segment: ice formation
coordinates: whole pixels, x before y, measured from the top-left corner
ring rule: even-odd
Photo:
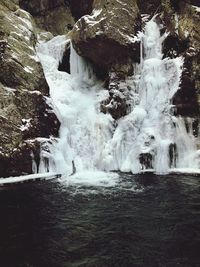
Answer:
[[[52,139],[42,145],[41,155],[40,172],[48,171],[68,174],[72,173],[72,161],[77,171],[118,170],[126,172],[139,173],[146,170],[152,170],[160,174],[164,174],[175,168],[194,169],[199,169],[199,157],[197,147],[197,138],[194,137],[192,129],[192,119],[188,119],[187,124],[191,126],[186,128],[185,119],[173,116],[174,110],[172,103],[172,98],[179,88],[180,79],[182,71],[183,59],[179,58],[171,59],[162,57],[162,44],[164,37],[160,35],[159,25],[153,19],[146,24],[141,43],[141,63],[135,67],[135,73],[131,79],[131,92],[133,96],[128,115],[116,121],[108,114],[100,113],[100,103],[108,93],[94,75],[92,67],[82,58],[77,55],[71,44],[71,55],[70,62],[71,70],[70,74],[58,70],[58,65],[62,58],[66,43],[70,41],[63,36],[58,36],[49,41],[38,46],[38,55],[43,66],[46,78],[50,88],[50,100],[57,116],[61,123],[60,131],[58,139]]]

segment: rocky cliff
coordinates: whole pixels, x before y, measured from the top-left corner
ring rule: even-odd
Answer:
[[[199,100],[199,81],[200,77],[199,62],[200,39],[199,38],[200,25],[199,16],[200,10],[197,1],[175,1],[171,0],[133,1],[99,1],[97,0],[93,2],[91,14],[84,16],[75,24],[71,35],[74,47],[80,55],[90,60],[97,68],[99,74],[104,73],[107,87],[111,96],[102,103],[102,112],[110,112],[113,117],[117,119],[125,115],[128,105],[129,94],[126,81],[127,77],[133,74],[134,70],[133,63],[138,63],[140,53],[139,38],[138,34],[142,27],[142,23],[141,14],[147,14],[151,17],[156,14],[158,14],[159,23],[163,25],[162,32],[168,32],[168,36],[164,43],[163,49],[165,57],[183,56],[185,60],[184,65],[184,70],[182,78],[181,87],[174,99],[174,103],[177,108],[177,114],[188,116],[198,116],[200,103]]]
[[[129,102],[129,86],[127,81],[134,72],[135,64],[140,61],[140,33],[145,23],[146,13],[151,17],[157,13],[159,14],[157,18],[162,26],[161,32],[168,32],[168,36],[165,40],[163,47],[164,57],[184,56],[185,60],[181,86],[174,99],[174,103],[177,108],[177,114],[199,118],[200,96],[200,69],[199,65],[200,55],[200,10],[198,1],[153,0],[149,1],[133,0],[89,0],[85,1],[65,0],[1,0],[0,5],[0,117],[1,124],[0,135],[0,176],[17,175],[32,172],[32,157],[39,163],[39,145],[38,138],[44,138],[58,134],[59,122],[46,102],[44,97],[48,97],[49,89],[45,79],[41,65],[36,54],[36,44],[43,38],[51,38],[55,35],[68,33],[72,40],[73,45],[78,54],[84,57],[92,63],[98,77],[103,80],[109,92],[109,97],[102,102],[101,111],[110,113],[115,120],[127,114]],[[62,70],[69,71],[69,46],[60,68]]]
[[[18,175],[32,172],[32,157],[38,158],[39,150],[39,146],[36,137],[48,137],[51,135],[57,135],[59,126],[59,122],[48,105],[45,100],[45,96],[48,96],[49,89],[45,79],[41,65],[36,55],[35,46],[38,40],[39,32],[32,16],[27,12],[19,7],[17,1],[1,1],[0,6],[0,96],[0,119],[1,123],[0,138],[0,176]]]

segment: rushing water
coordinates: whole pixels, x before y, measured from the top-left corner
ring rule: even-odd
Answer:
[[[42,146],[40,172],[52,171],[70,174],[72,170],[72,160],[78,171],[87,170],[118,170],[126,172],[138,173],[146,169],[152,169],[159,174],[168,173],[171,168],[187,168],[200,169],[200,155],[197,150],[198,136],[193,136],[192,119],[173,116],[174,108],[172,104],[172,100],[179,87],[182,70],[183,58],[168,59],[162,56],[162,43],[166,35],[161,36],[160,27],[153,19],[147,23],[143,33],[141,33],[141,63],[135,67],[135,74],[127,79],[127,85],[129,89],[130,105],[127,116],[116,121],[108,114],[100,113],[100,104],[108,95],[108,91],[103,88],[101,83],[96,79],[91,66],[80,57],[71,46],[70,66],[71,70],[70,74],[58,71],[58,65],[68,41],[65,36],[58,36],[49,41],[38,46],[38,55],[42,63],[47,81],[50,87],[51,102],[55,112],[61,123],[59,138],[50,140]]]
[[[158,176],[150,174],[142,175],[128,175],[122,174],[114,184],[101,185],[89,184],[90,179],[81,183],[71,183],[52,181],[30,183],[0,188],[0,267],[6,267],[200,267],[200,261],[200,177],[178,175]]]

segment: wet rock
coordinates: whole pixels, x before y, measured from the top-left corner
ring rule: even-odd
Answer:
[[[22,133],[23,140],[29,139],[33,139],[39,137],[44,137],[57,136],[60,125],[60,123],[50,107],[47,103],[45,98],[40,92],[36,92],[16,91],[14,95],[14,102],[22,119],[20,123],[20,128]]]
[[[148,1],[138,0],[137,2],[141,13],[146,14],[150,14],[148,15],[155,14],[158,9],[159,11],[159,8],[161,4],[161,0],[154,0]]]
[[[19,3],[20,7],[28,11],[34,18],[38,27],[44,30],[52,32],[55,35],[68,33],[72,28],[74,24],[74,20],[71,11],[67,2],[63,0],[37,0],[33,1],[25,0],[19,0]]]
[[[167,57],[174,58],[178,56],[181,56],[181,54],[185,53],[188,48],[189,48],[190,42],[188,38],[181,40],[177,34],[171,35],[173,34],[169,34],[165,40],[164,39],[163,46],[163,51],[164,57]]]
[[[103,1],[96,0],[93,4],[93,14],[82,17],[75,25],[71,34],[73,45],[78,54],[88,59],[95,66],[96,72],[98,77],[104,77],[106,85],[109,91],[109,98],[102,102],[101,108],[102,112],[109,112],[113,118],[118,119],[127,114],[127,85],[124,83],[127,76],[133,74],[133,62],[139,62],[140,58],[140,48],[139,39],[136,35],[141,28],[141,19],[138,7],[136,1]]]
[[[179,8],[178,13],[175,13],[174,7],[170,1],[165,1],[162,5],[163,10],[162,17],[166,29],[170,32],[169,36],[165,40],[163,49],[164,51],[164,56],[168,56],[172,58],[178,56],[182,56],[184,59],[184,66],[180,88],[175,95],[173,103],[177,106],[177,114],[185,116],[196,116],[199,114],[200,100],[200,69],[199,65],[200,61],[200,41],[199,37],[200,25],[200,19],[199,12],[194,6],[190,5],[188,1],[179,1]]]
[[[169,154],[170,164],[170,168],[174,168],[176,167],[177,153],[177,148],[176,144],[170,144],[169,147]]]
[[[36,0],[32,1],[26,0],[19,0],[19,4],[21,8],[28,11],[30,14],[35,15],[45,15],[46,12],[50,10],[52,10],[62,5],[65,5],[65,1],[63,0]]]
[[[148,169],[152,169],[153,167],[153,157],[151,153],[142,153],[141,155],[140,153],[139,160],[143,170]]]
[[[115,63],[130,57],[135,61],[139,61],[139,43],[135,37],[138,31],[141,27],[141,21],[138,7],[136,1],[131,1],[127,0],[122,2],[118,1],[96,0],[93,4],[93,14],[82,17],[74,26],[71,36],[74,47],[79,54],[87,58],[100,67],[108,69]]]
[[[20,144],[18,148],[13,149],[13,150],[6,154],[4,153],[2,154],[0,150],[0,171],[1,177],[18,176],[26,174],[31,174],[32,172],[32,160],[38,158],[39,154],[38,153],[40,150],[40,143],[35,140],[30,141],[32,140]]]
[[[93,4],[94,0],[68,0],[71,10],[72,14],[75,18],[77,20],[83,16],[91,13],[92,12]]]
[[[48,97],[49,89],[43,73],[42,67],[37,57],[35,49],[35,45],[37,41],[37,35],[38,31],[33,18],[29,13],[21,9],[11,1],[0,2],[0,66],[1,70],[0,75],[0,121],[1,125],[0,134],[0,176],[18,175],[32,172],[32,154],[39,154],[39,147],[35,143],[35,138],[40,137],[47,137],[58,134],[59,123],[55,115],[47,104],[44,97]],[[32,140],[31,144],[29,140]]]
[[[1,10],[0,13],[0,58],[1,56],[0,66],[1,70],[0,75],[0,81],[6,86],[19,89],[28,87],[28,90],[41,90],[44,94],[48,94],[48,88],[43,72],[42,67],[37,58],[34,46],[36,42],[35,25],[33,20],[31,16],[26,12],[22,10],[18,9],[14,12],[7,10]]]
[[[64,71],[68,73],[70,73],[70,42],[68,42],[66,46],[65,52],[64,52],[62,60],[59,64],[58,70],[60,71]]]
[[[130,88],[127,86],[126,77],[127,74],[128,76],[129,70],[131,74],[133,70],[133,68],[132,64],[128,65],[123,65],[123,64],[120,66],[124,68],[120,68],[119,66],[116,66],[117,69],[113,68],[112,69],[109,74],[108,79],[108,83],[109,97],[102,102],[101,105],[101,111],[104,113],[110,113],[112,117],[116,120],[126,115],[128,110],[128,102],[130,94],[129,89]]]

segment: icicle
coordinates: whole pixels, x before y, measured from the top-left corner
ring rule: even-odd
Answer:
[[[94,83],[94,79],[95,79],[93,70],[90,64],[77,54],[71,42],[70,49],[71,50],[70,57],[70,72],[72,76],[77,78],[77,77],[84,82],[90,83]]]

